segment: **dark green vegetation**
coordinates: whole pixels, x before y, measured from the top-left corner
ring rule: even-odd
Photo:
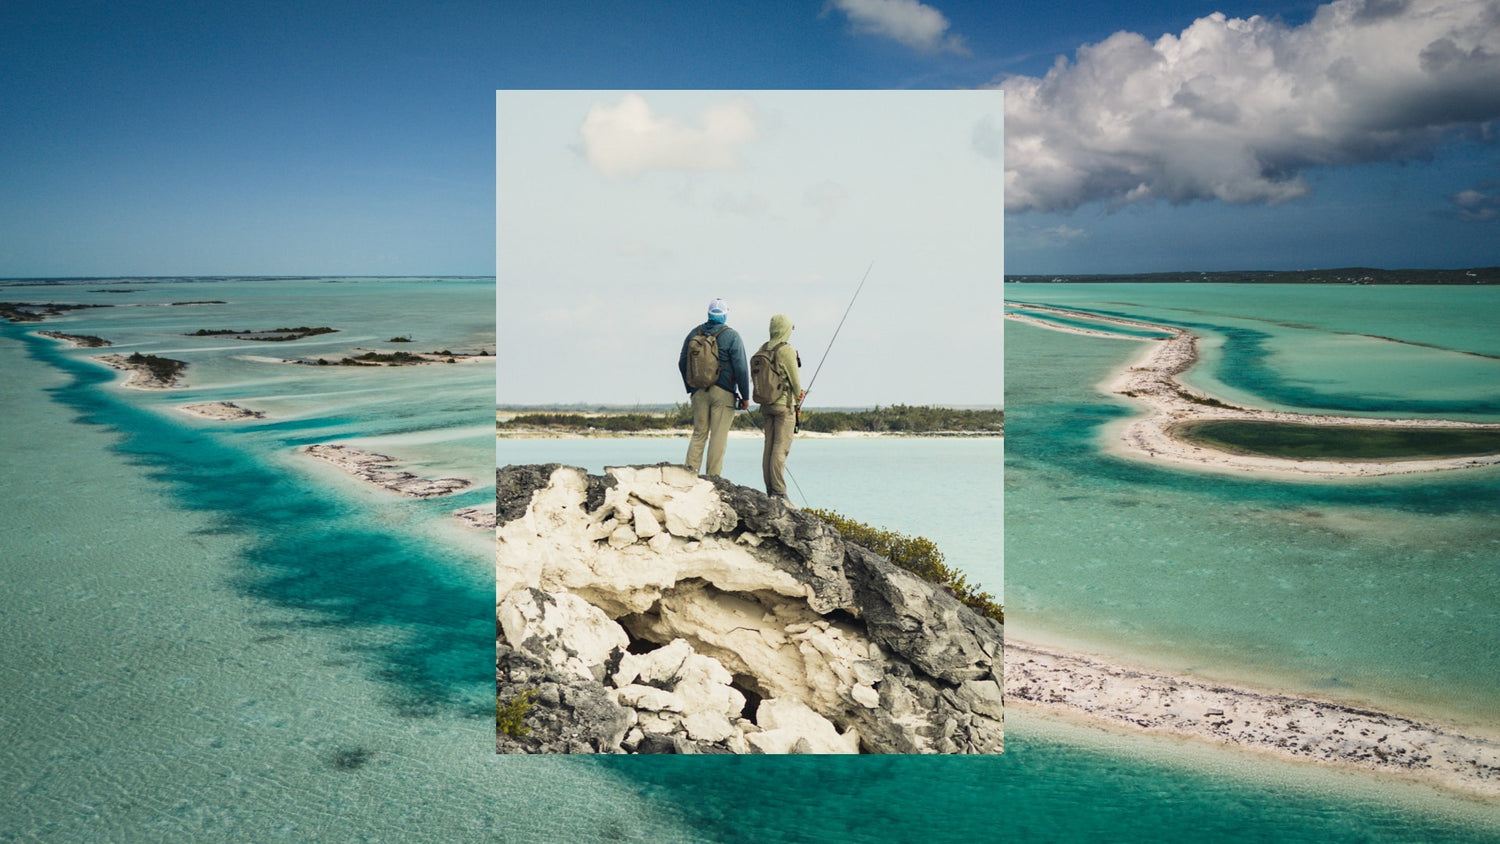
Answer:
[[[683,422],[674,415],[665,416],[652,414],[634,413],[598,416],[564,413],[533,413],[519,415],[508,421],[497,423],[500,429],[534,427],[561,428],[571,430],[598,430],[614,432],[635,432],[647,430],[663,430],[681,427]],[[690,413],[686,425],[691,425]]]
[[[207,304],[227,304],[227,302],[223,300],[198,300],[196,301],[190,301],[172,302],[170,306],[202,305]]]
[[[200,329],[186,336],[232,336],[236,339],[269,342],[287,341],[300,339],[310,336],[337,332],[334,328],[326,326],[314,327],[303,326],[294,328],[284,327],[266,330],[226,329]]]
[[[890,407],[855,411],[831,410],[804,410],[801,421],[801,430],[830,433],[849,431],[904,434],[955,432],[988,435],[1003,434],[1003,410],[959,410],[937,407],[895,405]],[[591,415],[567,412],[538,412],[521,414],[506,422],[497,423],[500,429],[531,427],[557,428],[575,431],[591,430],[613,432],[633,432],[690,428],[692,424],[691,406],[681,403],[662,413],[634,413]],[[764,423],[758,410],[736,414],[734,427],[742,429],[760,429]]]
[[[1435,458],[1471,456],[1500,453],[1500,430],[1455,428],[1406,428],[1386,426],[1322,426],[1269,422],[1227,420],[1191,423],[1176,426],[1171,431],[1189,442],[1234,453],[1308,460],[1345,460],[1350,461]]]
[[[94,289],[89,292],[97,293],[129,293],[140,292],[140,288],[102,288],[100,289]]]
[[[912,537],[859,522],[828,510],[808,509],[803,511],[822,519],[834,527],[847,540],[854,542],[888,558],[895,564],[929,581],[948,586],[963,603],[978,612],[1003,624],[1004,620],[1003,607],[989,594],[968,583],[965,574],[946,565],[943,555],[930,540],[920,536]]]
[[[534,703],[537,695],[537,689],[524,689],[506,702],[496,699],[496,724],[499,732],[518,738],[528,734],[531,729],[524,724],[524,719]]]
[[[153,355],[143,355],[138,352],[132,354],[125,359],[127,363],[136,366],[144,365],[157,379],[165,383],[171,383],[187,366],[186,362],[173,359],[164,358]]]
[[[1389,270],[1359,267],[1318,270],[1278,271],[1167,272],[1126,275],[1109,274],[1056,276],[1048,275],[1007,275],[1006,283],[1284,283],[1293,284],[1397,284],[1418,285],[1441,284],[1500,284],[1500,267],[1490,267],[1463,269],[1407,269]]]
[[[407,365],[425,363],[427,359],[417,354],[400,351],[392,353],[379,353],[371,351],[357,356],[343,358],[339,361],[340,365],[356,366],[361,365],[372,365],[382,363],[394,365]]]
[[[396,336],[389,339],[388,342],[397,343],[407,343],[412,342],[412,338],[408,335],[406,336]]]

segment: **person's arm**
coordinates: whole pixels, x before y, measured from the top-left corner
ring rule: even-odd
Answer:
[[[691,394],[693,390],[686,380],[686,372],[688,353],[688,346],[694,333],[698,330],[696,328],[684,339],[679,356],[679,370],[683,385],[687,393]]]
[[[778,362],[782,367],[787,379],[788,392],[794,397],[795,404],[800,407],[803,396],[800,380],[800,371],[797,354],[794,348],[789,344],[778,350]]]

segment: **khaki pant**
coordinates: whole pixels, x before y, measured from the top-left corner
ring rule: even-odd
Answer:
[[[761,405],[760,410],[764,423],[764,433],[763,472],[767,494],[785,496],[787,490],[784,478],[785,466],[792,442],[796,419],[794,413],[783,405]]]
[[[721,475],[723,458],[727,442],[727,437],[735,411],[734,395],[715,385],[694,391],[691,398],[691,405],[693,413],[693,430],[685,462],[686,468],[701,473],[704,449],[707,443],[707,475]]]

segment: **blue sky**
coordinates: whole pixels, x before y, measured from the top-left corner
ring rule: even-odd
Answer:
[[[1500,7],[1492,0],[1342,0],[1338,3],[1014,3],[895,0],[816,0],[762,4],[701,2],[179,3],[19,2],[0,9],[0,276],[200,274],[491,274],[494,264],[495,89],[1005,88],[1006,92],[1006,270],[1014,274],[1336,266],[1464,266],[1500,264]]]

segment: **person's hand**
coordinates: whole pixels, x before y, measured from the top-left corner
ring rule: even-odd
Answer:
[[[799,393],[798,400],[798,405],[800,406],[805,398],[806,394],[805,389]]]
[[[742,398],[739,404],[739,409],[743,411],[748,410],[749,400]]]

